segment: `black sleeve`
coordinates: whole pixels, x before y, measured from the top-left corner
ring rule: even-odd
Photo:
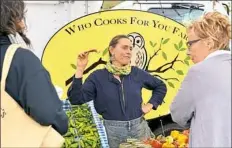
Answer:
[[[74,78],[72,84],[69,88],[67,93],[71,104],[75,104],[76,105],[85,103],[95,99],[96,95],[96,90],[94,82],[94,77],[93,73],[89,75],[89,76],[86,80],[84,84],[82,86],[82,78]]]
[[[61,134],[65,134],[68,129],[68,119],[66,114],[62,108],[62,102],[59,98],[55,89],[51,81],[49,73],[46,70],[42,65],[39,59],[31,52],[27,50],[23,50],[17,55],[20,57],[18,62],[20,62],[20,76],[23,80],[19,92],[19,100],[25,111],[36,121],[42,125],[51,125]],[[23,60],[21,59],[23,56]]]
[[[143,84],[143,87],[149,90],[152,90],[152,95],[149,101],[149,103],[153,104],[153,109],[157,109],[158,106],[162,104],[167,92],[167,88],[164,82],[161,80],[151,75],[147,72],[143,70],[137,68],[139,77]]]

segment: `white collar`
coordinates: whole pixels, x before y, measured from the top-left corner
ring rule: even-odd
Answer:
[[[209,54],[205,59],[205,60],[218,55],[227,54],[231,54],[231,51],[222,50],[219,50],[215,51]]]

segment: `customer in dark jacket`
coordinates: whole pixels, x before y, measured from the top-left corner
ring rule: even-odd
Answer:
[[[37,122],[41,124],[46,126],[51,125],[61,134],[66,134],[68,126],[68,121],[67,117],[65,113],[62,109],[62,103],[59,99],[55,89],[51,82],[50,75],[42,65],[40,61],[31,51],[27,49],[19,48],[14,55],[13,59],[6,81],[6,91],[25,111],[29,115]],[[1,13],[0,36],[0,78],[2,77],[2,69],[4,57],[8,47],[12,44],[9,38],[9,34],[13,37],[20,34],[26,43],[30,43],[29,39],[23,33],[25,26],[23,19],[24,19],[24,4],[22,0],[13,1],[5,0],[1,0]]]
[[[151,132],[145,120],[144,121],[143,115],[158,107],[162,103],[166,93],[166,85],[160,80],[146,72],[136,67],[130,66],[130,62],[132,54],[132,44],[126,35],[118,35],[112,39],[109,46],[109,50],[111,58],[110,62],[107,63],[106,68],[94,71],[86,80],[84,84],[82,84],[82,76],[88,61],[88,52],[85,52],[79,55],[77,61],[77,71],[71,87],[69,88],[68,95],[72,104],[82,104],[87,102],[93,100],[97,112],[103,116],[109,144],[113,148],[119,147],[119,144],[129,138],[137,138],[141,139],[151,137]],[[151,99],[147,104],[143,105],[142,96],[141,92],[142,88],[145,88],[153,91]]]

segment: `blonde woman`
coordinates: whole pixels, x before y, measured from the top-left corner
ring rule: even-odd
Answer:
[[[187,28],[188,40],[187,44],[189,49],[188,53],[195,65],[191,67],[186,77],[183,82],[181,87],[170,108],[173,121],[184,127],[190,128],[190,134],[189,147],[231,147],[231,55],[230,51],[223,50],[228,47],[231,36],[231,25],[227,17],[217,12],[211,12],[206,14],[203,18],[194,22]]]

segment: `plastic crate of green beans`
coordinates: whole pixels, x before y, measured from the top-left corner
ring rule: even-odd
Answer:
[[[66,102],[66,106],[64,106],[64,110],[65,110],[69,119],[69,125],[68,132],[64,135],[65,141],[63,148],[68,148],[72,147],[81,148],[99,148],[103,147],[101,145],[100,137],[95,123],[94,123],[92,114],[88,104],[78,105],[72,105],[72,106]]]

